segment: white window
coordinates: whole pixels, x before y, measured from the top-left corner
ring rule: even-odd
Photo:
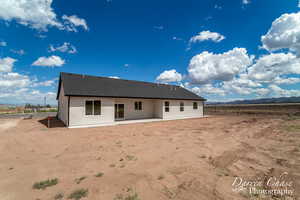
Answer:
[[[196,109],[194,110],[198,109],[198,103],[197,102],[193,102],[193,109]]]
[[[135,102],[135,110],[142,110],[142,102]]]
[[[170,108],[169,107],[169,102],[167,100],[165,103],[165,112],[169,112]]]
[[[184,111],[184,102],[180,102],[180,110],[181,112]]]
[[[101,115],[101,101],[99,100],[89,100],[85,102],[85,114],[88,115]]]

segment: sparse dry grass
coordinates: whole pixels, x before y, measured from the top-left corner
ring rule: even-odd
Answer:
[[[79,129],[56,128],[48,129],[34,119],[22,120],[15,126],[0,132],[0,177],[0,199],[5,199],[13,193],[13,199],[54,199],[57,193],[56,200],[72,198],[74,200],[82,199],[133,200],[151,200],[155,199],[166,200],[233,199],[243,199],[240,194],[232,192],[231,186],[234,176],[249,177],[266,174],[270,176],[286,171],[295,178],[295,191],[300,191],[299,172],[300,133],[286,131],[283,127],[289,126],[293,129],[300,124],[298,119],[289,120],[286,116],[280,117],[268,116],[258,117],[252,116],[215,116],[199,119],[178,120],[150,123]],[[36,184],[38,188],[47,188],[46,192],[30,189],[34,182],[44,176],[59,177],[59,183],[56,187],[51,181],[42,181]],[[137,189],[134,191],[126,191],[127,186]],[[73,191],[75,186],[80,186],[80,190]],[[267,173],[269,169],[274,169],[271,174]]]
[[[83,177],[77,178],[75,179],[75,183],[78,184],[79,184],[88,177],[84,176],[81,176]]]
[[[285,130],[289,132],[299,132],[300,134],[300,125],[294,124],[288,124],[290,125],[285,125],[284,127],[284,131]]]
[[[88,189],[76,189],[78,190],[74,190],[68,197],[68,199],[80,200],[79,199],[89,196],[88,195]]]
[[[37,182],[33,184],[33,189],[47,189],[45,188],[53,186],[57,184],[58,184],[58,179],[56,178],[52,179],[50,179],[43,181]]]
[[[101,177],[105,174],[102,172],[100,172],[96,174],[95,177]]]
[[[63,199],[64,195],[61,191],[60,193],[57,193],[54,197],[55,200],[59,200]]]

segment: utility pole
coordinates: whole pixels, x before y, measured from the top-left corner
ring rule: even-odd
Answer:
[[[44,107],[46,107],[46,95],[44,98]]]

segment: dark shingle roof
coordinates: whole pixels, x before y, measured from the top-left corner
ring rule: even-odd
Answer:
[[[179,86],[146,82],[127,80],[93,76],[65,73],[62,72],[60,75],[59,85],[57,97],[58,97],[60,91],[61,83],[63,83],[63,88],[66,96],[81,96],[104,97],[136,98],[163,99],[171,99],[194,100],[205,100],[205,99]]]

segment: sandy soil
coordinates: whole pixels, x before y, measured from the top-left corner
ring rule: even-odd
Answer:
[[[62,193],[66,200],[72,191],[82,188],[88,190],[88,196],[81,199],[100,200],[121,200],[132,193],[136,192],[140,200],[166,200],[170,199],[181,200],[220,199],[296,199],[300,188],[300,132],[294,125],[300,126],[300,120],[288,120],[281,118],[241,116],[213,116],[209,118],[157,122],[82,129],[69,129],[62,127],[48,129],[35,119],[20,121],[13,126],[7,126],[0,129],[0,200],[43,200],[54,199],[55,194]],[[292,188],[296,194],[283,196],[279,198],[275,196],[251,195],[245,190],[239,192],[233,191],[232,184],[236,177],[241,177],[246,180],[263,179],[280,176],[284,172],[288,172],[287,178],[293,182]],[[58,177],[58,184],[42,190],[32,189],[33,184],[37,182]],[[94,177],[99,172],[105,173],[102,177]],[[86,177],[79,183],[74,180],[81,177]],[[1,118],[0,127],[4,124]]]
[[[0,120],[0,131],[6,131],[4,130],[12,128],[16,126],[17,126],[17,125],[21,119],[4,119]]]

